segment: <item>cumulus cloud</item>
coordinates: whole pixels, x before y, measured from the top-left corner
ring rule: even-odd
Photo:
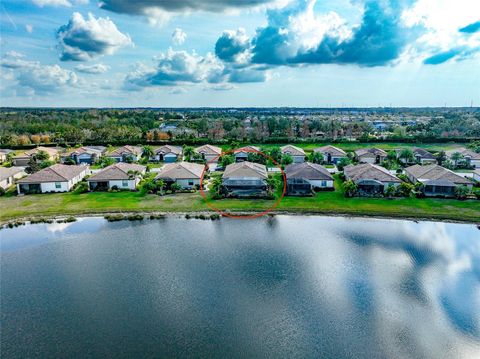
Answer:
[[[217,41],[215,45],[215,53],[217,57],[226,62],[241,62],[246,61],[249,55],[248,52],[250,48],[250,44],[249,39],[244,29],[242,27],[236,31],[226,30],[223,33]]]
[[[176,28],[172,34],[172,40],[175,45],[182,45],[185,41],[187,37],[187,34],[180,28]]]
[[[100,63],[96,64],[89,65],[81,64],[75,67],[75,69],[79,72],[90,74],[99,74],[107,72],[110,68],[110,67],[104,64]]]
[[[85,61],[93,59],[101,55],[109,55],[115,53],[118,49],[134,44],[128,34],[124,34],[118,30],[115,24],[108,18],[95,18],[92,14],[88,14],[88,18],[84,19],[80,13],[74,12],[71,19],[66,25],[59,28],[57,32],[58,45],[61,52],[60,60],[65,61]]]
[[[42,65],[38,62],[25,60],[17,55],[7,54],[0,62],[0,66],[11,72],[12,76],[12,80],[16,81],[17,85],[20,89],[24,89],[26,93],[44,95],[61,91],[65,89],[79,85],[79,79],[75,72],[63,68],[57,65]]]

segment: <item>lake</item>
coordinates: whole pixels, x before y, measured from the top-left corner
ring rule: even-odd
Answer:
[[[176,217],[138,222],[108,222],[101,218],[82,218],[73,223],[34,224],[0,231],[1,257],[1,358],[101,357],[120,358],[163,358],[186,357],[219,358],[475,358],[480,358],[480,231],[475,225],[378,219],[302,216],[275,216],[250,220],[222,219],[218,221],[206,221]]]

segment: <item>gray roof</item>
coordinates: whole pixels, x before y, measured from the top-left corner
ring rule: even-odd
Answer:
[[[301,178],[311,180],[333,180],[333,178],[326,168],[320,165],[308,162],[303,162],[305,163],[293,164],[289,165],[285,168],[285,172],[287,179],[296,178]]]
[[[477,153],[469,149],[463,148],[458,148],[460,149],[451,150],[446,152],[447,156],[450,157],[455,153],[457,152],[461,154],[465,157],[469,157],[474,160],[480,160],[480,153]]]
[[[185,162],[181,162],[177,163],[172,163],[168,164],[163,167],[155,178],[158,179],[169,179],[173,180],[184,179],[200,179],[204,170],[205,165],[193,163]]]
[[[205,145],[195,148],[195,152],[202,154],[211,155],[219,155],[222,153],[222,149],[219,147],[206,144],[208,145]]]
[[[359,149],[355,151],[355,155],[358,157],[376,157],[377,155],[382,156],[387,156],[387,152],[381,149],[377,148],[362,148],[364,149]]]
[[[19,173],[20,173],[24,172],[25,168],[23,167],[0,167],[0,181],[4,180]]]
[[[281,148],[281,152],[284,154],[289,154],[292,156],[305,156],[305,154],[304,150],[298,147],[291,145],[287,145],[282,147]]]
[[[334,146],[328,145],[325,146],[317,148],[314,149],[313,152],[318,152],[324,154],[329,154],[332,156],[339,157],[343,157],[347,156],[346,152],[341,149]]]
[[[423,159],[427,159],[434,160],[436,159],[434,155],[428,151],[422,148],[416,147],[412,147],[414,148],[411,148],[412,153],[417,157],[421,157]],[[397,148],[399,149],[395,149],[395,151],[397,154],[398,156],[405,148]]]
[[[234,178],[257,178],[266,179],[268,176],[266,166],[261,164],[245,161],[244,162],[234,163],[227,166],[222,177],[224,179],[236,177]]]
[[[0,149],[0,153],[8,154],[14,151],[10,149]]]
[[[73,154],[79,155],[84,153],[100,155],[106,151],[106,147],[102,146],[82,146],[84,147],[77,148],[68,153],[68,156],[75,155]]]
[[[374,180],[384,182],[395,182],[399,183],[402,181],[395,176],[389,173],[389,171],[384,168],[377,165],[366,163],[367,164],[349,165],[344,168],[344,173],[347,179],[353,180],[354,182],[362,180]]]
[[[125,145],[113,151],[108,155],[111,156],[121,156],[125,154],[132,154],[136,156],[141,155],[142,151],[142,148],[137,146],[135,146]]]
[[[180,156],[182,152],[182,148],[178,146],[166,145],[165,145],[158,148],[154,151],[156,155],[157,154],[159,153],[166,154],[172,153],[178,156],[179,154]]]
[[[414,165],[406,168],[405,171],[406,173],[411,175],[415,180],[423,182],[427,180],[429,181],[434,180],[447,180],[452,182],[458,185],[461,184],[472,184],[472,182],[448,169],[435,164],[422,166],[420,165]]]
[[[141,165],[136,164],[132,164],[120,162],[109,166],[103,169],[92,176],[87,180],[96,182],[101,181],[120,180],[124,180],[131,179],[128,173],[130,171],[137,171],[141,173],[145,173],[146,167]]]
[[[234,152],[234,154],[236,154],[240,152],[246,152],[248,153],[253,152],[260,151],[260,148],[256,146],[244,146],[244,147],[237,149]]]
[[[57,182],[65,182],[70,180],[79,175],[84,171],[88,170],[88,166],[81,166],[58,164],[54,164],[54,165],[36,172],[25,178],[19,180],[17,183],[34,183]]]

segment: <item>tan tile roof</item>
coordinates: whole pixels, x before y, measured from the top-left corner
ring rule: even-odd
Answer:
[[[95,154],[99,155],[105,152],[106,148],[102,146],[84,146],[71,150],[67,155],[67,156],[71,156],[71,155],[75,154],[79,155],[85,153],[91,154]]]
[[[131,171],[137,171],[141,173],[145,173],[146,167],[138,164],[128,163],[124,163],[120,162],[109,166],[96,173],[87,180],[90,181],[100,181],[119,180],[123,180],[130,179],[128,172]]]
[[[349,165],[344,168],[344,173],[347,179],[351,179],[355,182],[359,180],[375,180],[383,182],[402,182],[397,177],[391,174],[384,168],[380,166],[372,164],[366,163],[367,164]]]
[[[4,167],[0,167],[0,181],[1,181],[17,174],[25,171],[25,168],[23,167],[8,167],[10,168]]]
[[[202,154],[211,155],[219,155],[222,153],[222,149],[219,147],[206,144],[208,145],[205,145],[195,148],[195,152]]]
[[[187,162],[180,162],[178,163],[174,163],[166,164],[161,170],[155,178],[158,179],[170,179],[174,180],[181,179],[200,179],[205,167],[204,165],[200,164],[193,163]]]
[[[364,157],[362,156],[370,157],[374,157],[378,155],[383,156],[387,156],[387,152],[384,151],[384,150],[376,148],[362,148],[364,149],[359,149],[355,151],[355,155],[358,157]]]
[[[236,163],[227,166],[224,173],[222,177],[223,179],[235,177],[256,177],[264,179],[268,178],[267,170],[265,165],[260,164],[247,161]]]
[[[29,176],[18,181],[18,183],[29,183],[52,182],[63,182],[68,181],[72,179],[88,169],[88,166],[81,166],[58,164],[56,164],[32,174]]]
[[[137,156],[141,155],[142,151],[142,148],[137,146],[135,146],[125,145],[113,151],[108,155],[111,156],[121,156],[126,153],[127,154],[132,154],[136,156]]]
[[[311,180],[333,180],[333,178],[326,168],[318,164],[307,162],[303,162],[305,163],[293,164],[289,165],[285,168],[285,172],[287,179],[296,178],[301,178]]]
[[[457,174],[450,170],[435,164],[422,166],[420,165],[414,165],[406,168],[405,171],[418,181],[421,180],[441,180],[448,181],[452,182],[456,184],[473,184],[469,180]]]
[[[469,149],[465,148],[458,148],[460,149],[451,150],[446,152],[447,156],[451,158],[452,154],[457,152],[462,154],[465,157],[471,157],[471,159],[476,160],[480,160],[480,153],[477,153]]]
[[[166,145],[165,145],[158,148],[154,151],[156,155],[157,154],[160,153],[167,154],[172,153],[178,156],[182,154],[182,148],[178,146]]]
[[[240,152],[242,152],[242,150],[247,150],[247,151],[249,150],[260,151],[260,148],[256,146],[245,146],[235,150],[235,153]]]
[[[334,146],[328,145],[322,147],[316,148],[312,151],[317,152],[324,154],[328,154],[329,153],[333,156],[339,157],[346,156],[347,156],[346,152],[341,149]]]
[[[36,154],[41,151],[45,152],[50,156],[55,156],[59,153],[59,149],[51,147],[46,147],[40,146],[27,151],[15,157],[19,158],[24,157],[29,157]]]
[[[282,153],[285,154],[287,153],[293,156],[305,156],[305,154],[304,150],[298,147],[291,145],[287,145],[280,148]]]

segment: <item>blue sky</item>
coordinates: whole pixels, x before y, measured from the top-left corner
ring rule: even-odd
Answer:
[[[336,106],[457,106],[480,105],[480,3],[476,0],[240,0],[22,0],[5,0],[0,4],[1,24],[0,85],[2,106],[77,106],[86,107],[121,106],[185,107],[208,106]]]

